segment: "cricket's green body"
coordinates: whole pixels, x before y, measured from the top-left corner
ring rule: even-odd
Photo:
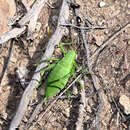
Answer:
[[[46,87],[45,98],[46,98],[45,100],[58,93],[64,88],[68,81],[69,77],[73,76],[72,75],[73,68],[74,64],[74,61],[76,57],[76,54],[74,50],[72,50],[64,56],[56,65],[48,77]]]

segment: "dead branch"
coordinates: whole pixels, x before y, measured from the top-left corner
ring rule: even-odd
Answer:
[[[19,125],[24,115],[25,111],[26,110],[30,100],[33,94],[34,89],[36,88],[40,80],[40,70],[46,66],[47,66],[47,63],[43,63],[41,64],[37,67],[33,77],[22,96],[18,109],[15,116],[14,117],[11,123],[9,130],[15,130]],[[48,45],[44,54],[42,58],[41,57],[41,61],[45,60],[47,58],[51,57],[54,51],[54,47],[59,44],[59,43],[61,39],[64,34],[65,30],[65,27],[60,27],[59,25],[61,24],[65,24],[66,21],[68,21],[69,13],[69,8],[67,3],[66,0],[64,0],[62,6],[59,17],[58,21],[58,26],[55,32],[49,41]]]
[[[32,18],[30,19],[30,21],[29,21],[29,25],[28,25],[28,36],[27,39],[33,39],[33,36],[32,35],[34,33],[36,27],[36,24],[38,19],[39,14],[40,14],[41,10],[43,8],[44,5],[41,0],[41,3],[39,2],[38,8],[37,8],[36,12],[33,14]],[[47,1],[47,0],[46,0]],[[40,5],[41,4],[41,5]]]
[[[7,41],[11,39],[16,37],[24,32],[26,28],[24,25],[28,22],[35,17],[37,16],[40,11],[47,1],[48,0],[40,0],[36,1],[32,8],[28,11],[28,13],[17,23],[20,25],[25,27],[19,28],[15,28],[8,32],[4,34],[0,37],[0,44],[4,45],[4,43],[5,45]],[[35,23],[36,21],[38,19],[35,19]],[[38,10],[38,13],[37,12]]]
[[[23,18],[18,22],[21,26],[24,25],[32,19],[35,15],[35,12],[36,14],[38,9],[39,11],[39,7],[41,9],[47,1],[48,0],[39,0],[41,1],[37,0],[33,6]]]
[[[25,26],[21,28],[15,28],[10,31],[5,33],[5,34],[0,37],[0,45],[1,43],[3,47],[5,43],[6,44],[7,41],[11,39],[16,37],[21,34],[25,31],[26,27]]]
[[[79,115],[78,119],[76,123],[76,130],[83,130],[83,120],[84,114],[86,103],[85,89],[84,86],[85,88],[84,84],[84,80],[82,83],[82,88],[80,93],[81,97],[81,102],[80,100],[81,103],[79,107]],[[82,81],[81,79],[80,81]]]
[[[94,54],[90,57],[91,61],[93,59],[95,59],[98,54],[99,56],[99,54],[109,43],[109,46],[113,43],[109,41],[111,41],[121,33],[127,28],[130,27],[130,20],[128,23],[124,25],[121,29],[115,32],[110,36],[109,36],[107,40],[103,41],[103,44],[99,47],[101,48],[98,48]],[[95,60],[93,60],[93,61],[94,61]]]

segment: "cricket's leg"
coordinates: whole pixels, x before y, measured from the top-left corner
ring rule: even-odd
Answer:
[[[65,45],[69,45],[73,44],[73,38],[72,41],[70,43],[66,43],[60,42],[59,46],[60,46],[61,50],[65,56],[67,53],[63,47]]]
[[[46,97],[44,97],[41,101],[40,103],[42,104],[45,103],[48,98]]]
[[[42,76],[44,72],[45,72],[55,67],[56,65],[57,64],[52,64],[48,66],[44,69],[40,71],[40,75]]]
[[[84,72],[88,74],[93,74],[86,69],[83,69],[79,67],[75,61],[74,60],[74,65],[77,70],[80,71]]]
[[[79,67],[77,63],[74,61],[74,66],[71,71],[71,75],[76,79],[76,74],[73,72],[75,72],[75,68],[79,71],[85,72],[89,74],[92,74],[87,70],[85,70]],[[82,90],[83,86],[80,80],[78,78],[77,81],[79,84]]]
[[[41,78],[39,83],[37,87],[38,89],[40,85],[41,87],[42,83],[42,77],[45,71],[46,72],[48,70],[49,70],[55,67],[56,64],[52,64],[50,65],[44,69],[40,71],[40,76]]]

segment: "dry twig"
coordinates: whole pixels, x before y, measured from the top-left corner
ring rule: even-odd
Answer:
[[[87,27],[81,26],[77,26],[73,24],[63,24],[60,26],[72,27],[78,29],[84,30],[88,30],[93,29],[91,30],[100,29],[106,29],[106,27],[96,26],[91,26]]]
[[[98,130],[100,130],[98,123],[99,125],[99,114],[101,110],[101,109],[103,106],[103,99],[100,91],[98,91],[100,89],[96,81],[96,76],[92,74],[93,75],[91,75],[93,84],[96,91],[97,91],[98,95],[100,102],[99,107],[98,105],[98,110],[96,114],[96,126]],[[82,34],[83,42],[86,50],[87,62],[88,70],[90,73],[94,73],[92,71],[91,61],[90,58],[90,54],[87,39],[86,41],[85,31],[81,29],[80,32],[81,30],[81,36]],[[75,10],[75,15],[78,16],[78,12],[79,11]],[[88,36],[89,38],[89,35]]]
[[[10,31],[5,33],[5,34],[0,37],[0,44],[2,44],[2,46],[5,46],[6,42],[11,39],[16,37],[21,34],[26,30],[26,27],[25,26],[21,28],[15,28]]]
[[[98,130],[100,129],[98,125],[99,123],[99,119],[98,121],[99,115],[99,114],[103,105],[103,99],[100,91],[97,91],[100,89],[99,86],[98,87],[95,77],[96,79],[95,75],[91,74],[93,75],[91,75],[93,83],[95,89],[98,93],[99,99],[100,99],[100,103],[98,108],[98,112],[96,114],[96,125]],[[93,73],[92,70],[90,59],[89,48],[88,49],[88,44],[85,37],[85,33],[84,30],[81,30],[82,35],[85,47],[87,56],[87,63],[89,72]]]
[[[26,9],[27,11],[27,13],[30,9],[30,8],[27,3],[27,0],[21,0],[21,1]]]
[[[79,107],[79,115],[78,119],[76,123],[76,130],[83,130],[83,120],[86,103],[86,99],[85,90],[84,86],[85,88],[84,84],[84,80],[82,83],[82,87],[80,95],[81,95],[81,102],[80,100],[81,103]],[[80,81],[82,81],[81,79]]]
[[[32,33],[33,34],[34,33],[36,26],[36,22],[37,24],[38,17],[40,13],[42,8],[43,8],[44,4],[42,3],[44,3],[48,0],[44,0],[44,1],[39,2],[37,6],[38,6],[37,10],[35,12],[32,16],[29,22],[28,29],[28,33],[27,37],[28,35],[27,39],[33,39]]]
[[[37,67],[33,77],[31,78],[34,80],[31,80],[25,91],[26,92],[24,92],[22,97],[17,111],[16,114],[13,119],[11,123],[10,128],[9,130],[15,130],[19,125],[24,115],[25,111],[26,110],[30,100],[33,94],[34,89],[36,88],[40,80],[41,75],[40,74],[40,70],[46,66],[47,66],[47,63],[43,63],[41,64]],[[59,17],[58,23],[58,26],[55,32],[49,41],[48,45],[44,54],[42,58],[41,57],[41,61],[45,60],[47,58],[51,57],[54,51],[55,46],[58,45],[61,39],[64,34],[65,30],[65,27],[60,27],[59,25],[61,24],[65,24],[66,21],[68,21],[69,13],[69,8],[67,3],[66,0],[64,0],[62,6],[61,11]]]
[[[3,79],[8,67],[10,59],[11,56],[14,43],[14,39],[13,38],[10,42],[9,52],[8,53],[7,62],[4,67],[2,73],[1,77],[0,78],[0,85],[2,83],[2,79]]]

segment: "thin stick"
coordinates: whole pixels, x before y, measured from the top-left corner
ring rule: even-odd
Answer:
[[[98,120],[99,116],[99,114],[103,105],[103,99],[100,91],[97,91],[100,89],[96,81],[96,79],[95,75],[91,74],[93,75],[91,75],[93,83],[95,89],[98,93],[98,98],[99,96],[100,103],[98,107],[98,112],[96,114],[96,126],[98,130],[100,130],[99,125],[98,126],[99,122],[99,118]],[[86,51],[87,61],[88,69],[90,73],[94,73],[92,71],[91,63],[90,60],[91,62],[90,58],[90,54],[87,40],[86,39],[85,32],[86,31],[82,30],[81,31],[82,36]],[[75,10],[75,15],[78,16],[78,12],[79,11]]]
[[[47,66],[47,63],[44,63],[44,62],[37,67],[35,72],[36,72],[38,73],[34,73],[33,78],[32,76],[33,81],[32,79],[29,84],[25,90],[25,92],[24,92],[22,97],[17,111],[16,114],[13,119],[10,126],[9,130],[15,130],[19,125],[24,115],[30,100],[31,100],[32,95],[33,97],[33,92],[36,87],[37,87],[41,77],[40,73],[39,69],[40,70],[46,66]],[[59,17],[58,22],[58,26],[55,32],[52,36],[50,40],[49,41],[48,45],[44,54],[41,59],[41,61],[45,60],[46,59],[51,57],[54,51],[56,45],[58,45],[61,40],[61,39],[65,32],[65,27],[59,27],[59,24],[64,24],[67,20],[68,22],[69,14],[69,8],[67,3],[66,0],[63,0],[63,2]]]
[[[30,9],[30,8],[27,3],[27,0],[21,0],[21,1],[26,9],[27,11],[27,13]]]
[[[3,79],[8,67],[10,59],[11,56],[14,43],[14,39],[13,38],[10,42],[10,45],[7,59],[7,63],[6,63],[4,68],[3,69],[2,74],[0,80],[0,85],[2,83],[2,79]]]
[[[80,80],[80,81],[82,84],[82,88],[80,93],[81,97],[80,101],[81,99],[80,103],[81,101],[81,103],[79,107],[79,116],[76,123],[76,130],[83,130],[83,120],[84,114],[86,103],[86,99],[85,90],[84,81]]]
[[[26,35],[28,35],[27,39],[30,40],[28,39],[33,39],[33,34],[35,30],[38,18],[39,15],[44,5],[45,4],[39,3],[39,5],[36,12],[35,12],[29,22],[28,29],[28,34]],[[42,2],[42,1],[41,0],[41,2]],[[41,5],[40,6],[40,4],[41,4]]]
[[[0,44],[2,44],[2,46],[5,46],[6,42],[11,39],[16,37],[21,34],[26,30],[26,27],[25,26],[21,28],[15,28],[8,32],[7,32],[0,37]]]
[[[61,24],[60,26],[72,27],[75,28],[83,30],[88,30],[93,29],[91,30],[98,29],[108,29],[106,27],[96,26],[85,27],[83,26],[77,26],[73,24]]]
[[[103,104],[103,99],[100,91],[97,91],[100,89],[99,86],[98,87],[95,77],[96,79],[95,75],[91,75],[94,87],[98,93],[99,98],[100,102],[98,109],[98,112],[96,114],[96,125],[98,130],[100,130],[99,125],[98,127],[99,122],[99,118],[98,120],[99,117],[99,114],[104,103]],[[81,32],[83,39],[86,50],[87,56],[87,61],[88,69],[90,73],[93,73],[92,70],[90,59],[90,55],[87,40],[86,42],[85,34],[84,30],[81,30]]]

